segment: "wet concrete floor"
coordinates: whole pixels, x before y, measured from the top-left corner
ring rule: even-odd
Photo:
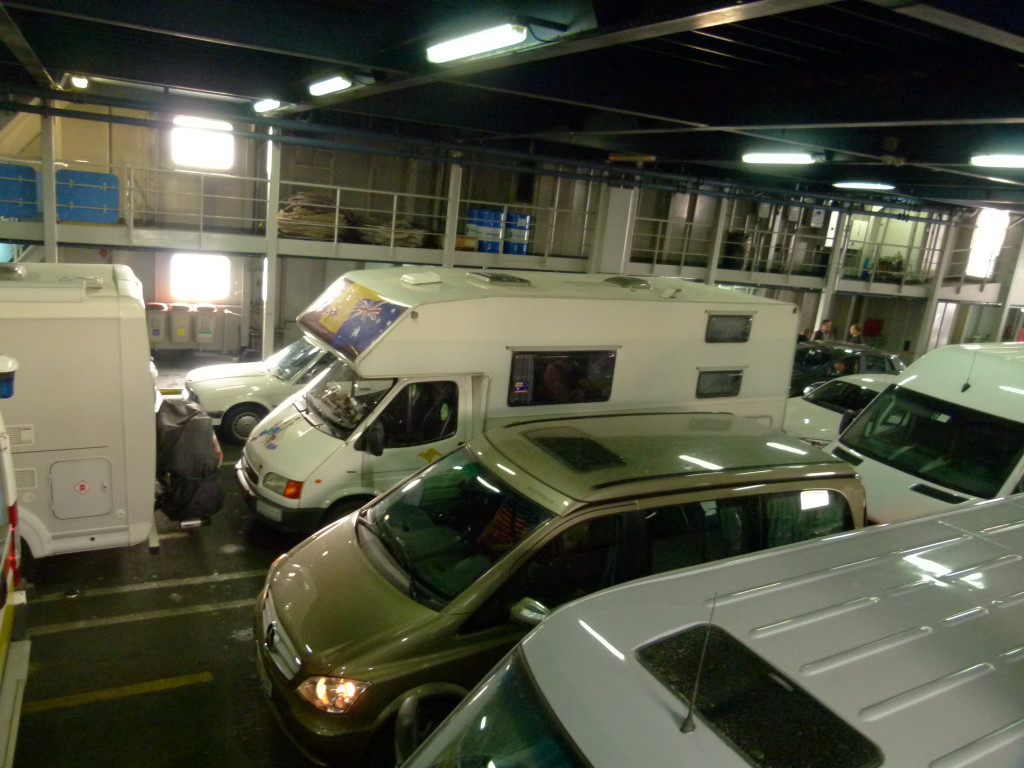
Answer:
[[[225,445],[219,482],[226,499],[209,526],[185,531],[157,512],[161,544],[154,554],[145,543],[135,547],[62,555],[26,562],[24,572],[28,601],[25,614],[31,647],[28,675],[13,768],[110,768],[114,766],[145,766],[149,768],[307,768],[311,765],[295,750],[274,721],[257,681],[251,620],[253,602],[271,562],[298,540],[265,527],[247,510],[235,483],[232,469],[241,449]]]

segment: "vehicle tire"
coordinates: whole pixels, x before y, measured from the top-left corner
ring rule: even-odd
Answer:
[[[264,407],[250,403],[244,403],[232,407],[224,414],[219,428],[222,438],[227,442],[238,445],[244,444],[256,426],[268,412]]]
[[[461,700],[454,696],[439,696],[435,695],[422,698],[413,695],[404,700],[399,709],[394,727],[394,760],[399,764],[405,761],[411,754],[440,724]]]

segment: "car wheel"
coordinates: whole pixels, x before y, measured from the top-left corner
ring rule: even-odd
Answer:
[[[459,703],[460,699],[453,696],[431,696],[424,698],[413,695],[406,698],[399,708],[394,727],[394,758],[397,764],[402,764]]]
[[[235,444],[244,444],[257,424],[261,421],[268,411],[261,406],[249,403],[234,406],[227,411],[221,421],[220,428],[221,435],[225,441]]]

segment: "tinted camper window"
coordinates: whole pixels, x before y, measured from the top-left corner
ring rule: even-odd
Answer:
[[[616,353],[610,350],[576,351],[559,351],[518,351],[513,353],[508,398],[509,406],[538,405],[583,402],[606,402],[610,397]]]
[[[717,315],[713,314],[708,316],[705,341],[709,343],[741,343],[749,340],[752,322],[752,315],[740,315],[727,314]]]

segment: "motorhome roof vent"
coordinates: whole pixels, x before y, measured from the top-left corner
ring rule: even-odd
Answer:
[[[616,275],[606,278],[603,282],[619,287],[633,289],[650,289],[651,285],[648,281],[642,278],[624,275]]]
[[[527,286],[532,285],[530,281],[521,277],[502,272],[494,271],[485,271],[481,272],[467,272],[467,278],[492,285],[510,286]]]
[[[24,267],[19,264],[9,263],[0,264],[0,280],[23,280],[26,275]]]
[[[426,272],[405,273],[400,278],[403,283],[414,285],[420,285],[440,283],[442,278],[435,272],[425,271]]]

